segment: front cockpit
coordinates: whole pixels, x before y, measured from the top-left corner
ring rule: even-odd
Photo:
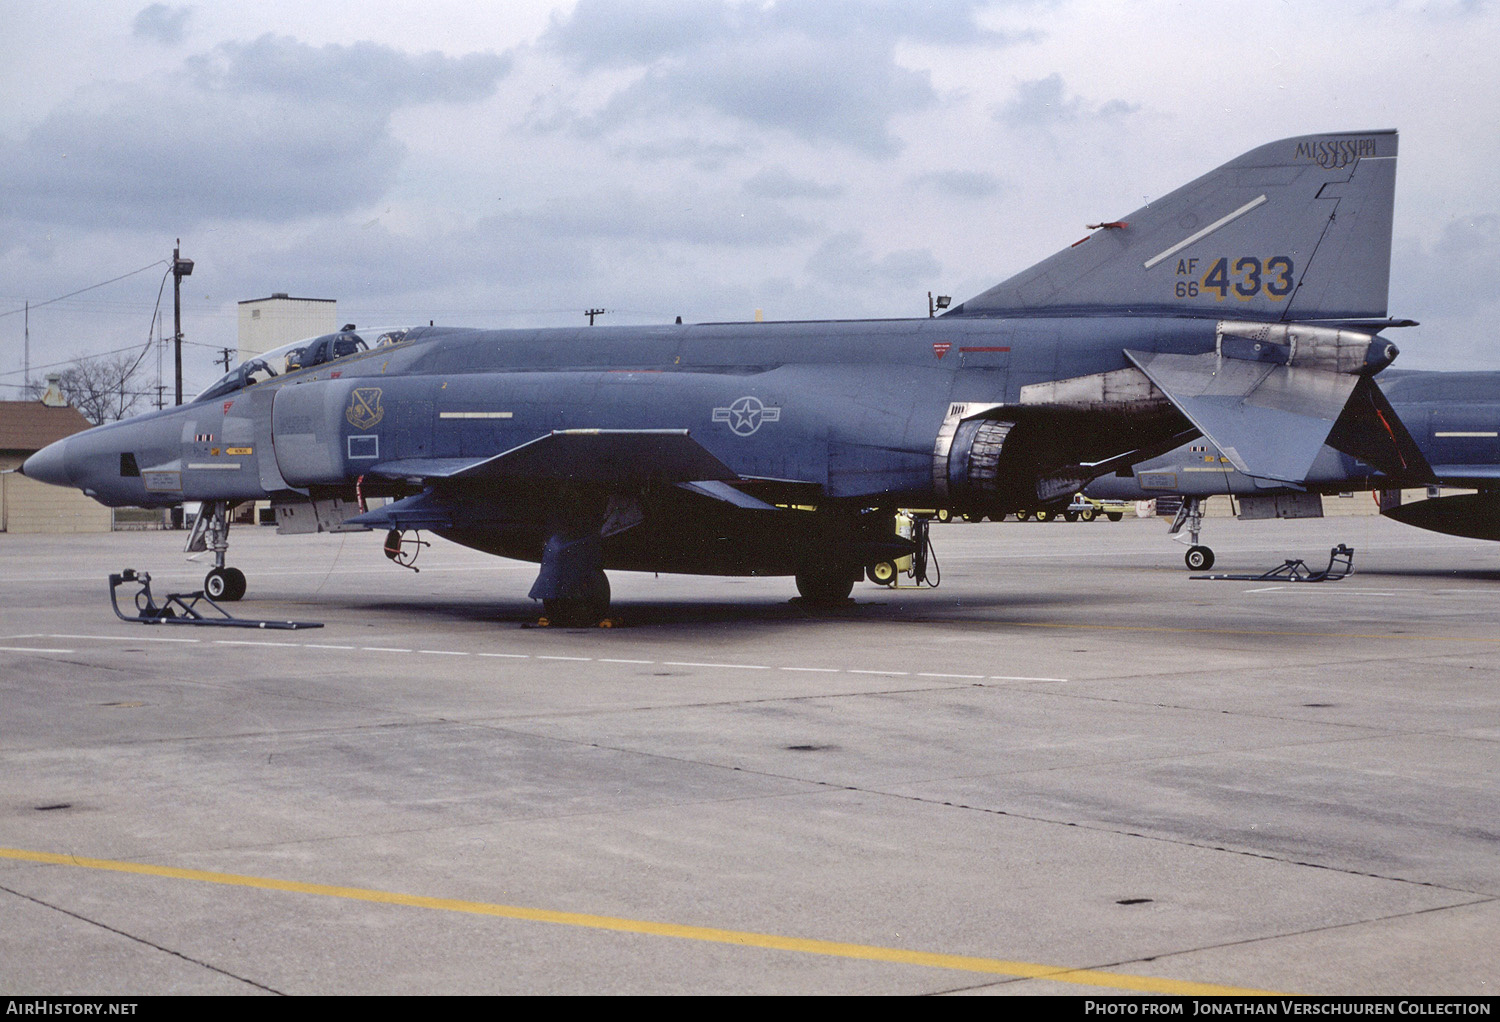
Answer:
[[[192,400],[196,402],[216,399],[279,376],[316,367],[374,349],[401,343],[407,338],[408,329],[375,331],[373,344],[368,342],[351,326],[335,333],[293,342],[249,358],[231,370]]]

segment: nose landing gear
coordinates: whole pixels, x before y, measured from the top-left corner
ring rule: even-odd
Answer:
[[[232,602],[242,599],[247,589],[247,578],[240,569],[225,566],[229,527],[229,501],[210,501],[203,504],[185,545],[185,552],[192,554],[212,551],[216,566],[208,572],[204,580],[204,592],[215,601]]]

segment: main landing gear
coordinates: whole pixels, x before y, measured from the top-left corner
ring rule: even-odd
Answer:
[[[216,566],[205,575],[204,591],[213,601],[230,602],[242,599],[247,589],[247,578],[240,569],[225,566],[229,527],[229,503],[225,501],[204,502],[184,547],[186,553],[202,553],[212,550]]]
[[[1215,559],[1213,551],[1207,546],[1199,544],[1203,514],[1203,497],[1186,497],[1179,508],[1168,533],[1177,541],[1191,543],[1185,554],[1184,559],[1187,569],[1195,571],[1207,570],[1213,566]],[[1184,537],[1180,534],[1185,525],[1188,531],[1188,536]]]

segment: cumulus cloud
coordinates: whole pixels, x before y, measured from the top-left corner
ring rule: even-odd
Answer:
[[[850,231],[837,234],[825,241],[807,261],[807,271],[809,275],[828,283],[852,288],[888,291],[914,291],[940,275],[942,268],[929,249],[908,249],[888,253],[878,258],[872,255],[860,232]]]
[[[46,117],[22,141],[0,145],[0,192],[7,195],[4,218],[88,226],[152,226],[168,222],[180,230],[202,222],[229,219],[275,222],[354,209],[379,197],[392,184],[405,152],[389,131],[392,112],[414,103],[469,103],[490,93],[508,68],[506,58],[489,54],[415,56],[372,44],[315,47],[270,35],[249,43],[230,42],[189,61],[180,72],[85,91]]]
[[[993,196],[1003,191],[1004,187],[1000,179],[992,174],[974,171],[949,170],[924,173],[913,178],[910,183],[918,191],[930,191],[941,195],[964,199],[979,199]]]
[[[755,126],[780,130],[810,143],[838,143],[873,156],[892,156],[901,146],[890,126],[893,117],[932,108],[939,100],[927,73],[902,66],[896,56],[896,44],[902,40],[953,45],[999,45],[1013,40],[983,28],[976,19],[978,0],[937,0],[913,11],[909,5],[885,0],[784,0],[774,4],[721,2],[582,0],[567,18],[555,18],[542,42],[583,71],[632,69],[641,73],[616,89],[595,117],[575,121],[575,127],[605,132],[636,121],[686,111],[705,111]]]
[[[1140,106],[1120,100],[1112,100],[1098,105],[1067,91],[1061,74],[1054,73],[1046,77],[1020,83],[1012,100],[992,111],[996,119],[1016,127],[1047,128],[1058,125],[1095,121],[1112,121],[1137,111]]]
[[[165,45],[174,45],[182,41],[192,10],[190,6],[170,6],[160,3],[154,3],[142,9],[133,20],[132,30],[135,37],[151,39]]]
[[[787,199],[833,199],[844,194],[845,189],[838,185],[825,185],[812,180],[795,176],[782,166],[763,168],[745,182],[744,189],[746,193],[756,197],[780,200]]]

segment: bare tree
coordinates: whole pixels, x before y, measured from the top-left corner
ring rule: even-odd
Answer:
[[[66,400],[94,425],[123,419],[132,413],[146,394],[135,386],[140,360],[136,354],[125,352],[108,356],[83,357],[63,368],[59,374],[59,386]],[[31,385],[32,396],[39,399],[46,385],[34,381]]]

